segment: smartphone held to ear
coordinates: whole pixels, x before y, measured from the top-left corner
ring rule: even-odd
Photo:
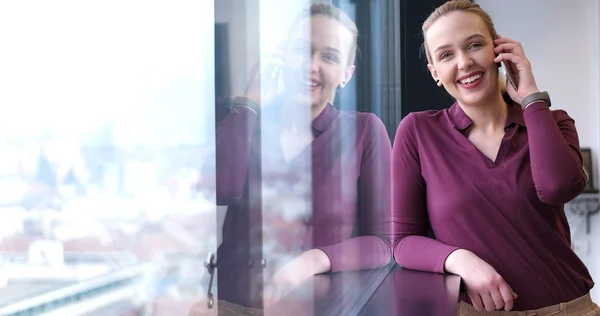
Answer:
[[[511,63],[508,61],[504,61],[504,59],[501,63],[507,81],[511,84],[515,91],[518,90],[518,83],[515,76],[512,68],[511,67]],[[497,58],[498,54],[496,54]]]
[[[507,80],[511,84],[515,91],[517,90],[518,84],[516,81],[515,76],[511,67],[510,66],[510,62],[506,61],[501,61],[502,67],[506,76]]]
[[[276,94],[280,94],[282,93],[284,88],[283,79],[283,67],[282,65],[278,65],[274,70],[271,78],[276,86]]]

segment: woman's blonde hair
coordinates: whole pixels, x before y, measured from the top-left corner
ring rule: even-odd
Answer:
[[[355,61],[356,55],[358,48],[357,44],[359,32],[357,27],[354,21],[343,11],[337,7],[330,4],[321,3],[317,4],[313,4],[306,10],[298,16],[292,25],[292,28],[294,28],[300,18],[311,17],[318,15],[322,15],[333,19],[341,23],[344,27],[350,31],[353,37],[352,45],[348,57],[348,62],[347,66],[353,65]]]
[[[452,12],[458,11],[467,12],[475,14],[481,18],[488,30],[492,39],[494,39],[498,36],[492,20],[488,13],[485,12],[479,5],[467,0],[453,0],[445,3],[434,10],[424,22],[422,26],[423,43],[420,51],[425,52],[428,62],[432,64],[432,59],[431,54],[427,45],[426,34],[429,28],[440,18]],[[499,86],[502,94],[506,94],[506,80],[499,72]]]

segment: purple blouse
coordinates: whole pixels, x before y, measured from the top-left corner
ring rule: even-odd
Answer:
[[[394,257],[401,266],[411,269],[443,273],[445,260],[450,253],[459,248],[471,251],[495,268],[519,296],[514,302],[514,310],[535,309],[568,301],[588,293],[594,284],[587,269],[571,248],[570,232],[563,205],[577,196],[584,188],[586,181],[574,121],[562,110],[551,111],[544,102],[536,102],[523,111],[518,104],[509,105],[505,133],[496,160],[492,161],[478,150],[466,137],[472,122],[456,102],[446,110],[414,113],[407,116],[399,125],[394,144],[392,164],[393,179],[394,247]],[[428,219],[432,226],[436,240],[426,237]]]
[[[264,223],[271,223],[267,209],[280,209],[283,214],[293,208],[283,197],[297,195],[306,196],[308,216],[302,217],[301,224],[306,226],[305,236],[293,237],[303,250],[318,248],[325,252],[331,260],[331,272],[375,268],[386,265],[392,260],[391,239],[391,146],[388,134],[381,120],[373,114],[341,111],[329,104],[312,123],[314,141],[301,153],[289,162],[283,159],[279,138],[282,123],[279,107],[263,109],[260,115],[245,107],[237,107],[217,126],[217,204],[229,206],[224,222],[222,243],[218,250],[219,298],[246,306],[261,307],[262,268],[260,263]],[[264,187],[277,187],[279,199],[264,201]],[[285,243],[286,224],[278,229],[281,243]],[[299,183],[308,183],[307,193],[298,188]],[[276,186],[276,181],[283,181],[284,185]],[[295,229],[290,223],[289,234]],[[307,176],[302,170],[311,170]],[[269,259],[266,250],[262,255]]]

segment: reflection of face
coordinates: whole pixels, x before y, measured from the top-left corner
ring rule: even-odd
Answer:
[[[348,67],[348,60],[353,41],[353,35],[349,30],[336,20],[323,15],[316,15],[309,18],[299,20],[290,35],[285,53],[284,81],[287,93],[294,101],[305,104],[309,104],[313,107],[319,107],[330,101],[334,95],[337,88],[343,80],[348,81],[351,77],[354,69],[353,65]]]
[[[426,34],[427,45],[430,52],[432,60],[428,67],[434,79],[439,79],[449,93],[462,104],[477,104],[491,98],[498,88],[498,68],[494,62],[495,54],[493,50],[494,44],[489,31],[481,18],[473,13],[456,11],[439,18],[428,30]]]

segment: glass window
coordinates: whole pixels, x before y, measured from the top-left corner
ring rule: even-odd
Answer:
[[[4,110],[0,120],[0,211],[0,314],[35,313],[45,310],[57,315],[137,315],[145,311],[153,315],[186,315],[199,297],[206,295],[205,271],[201,268],[208,252],[216,248],[214,189],[214,172],[207,172],[214,159],[214,108],[205,106],[214,103],[214,12],[212,1],[143,2],[133,1],[53,1],[29,3],[1,3],[0,8],[0,39],[4,48],[0,53],[0,101]]]

